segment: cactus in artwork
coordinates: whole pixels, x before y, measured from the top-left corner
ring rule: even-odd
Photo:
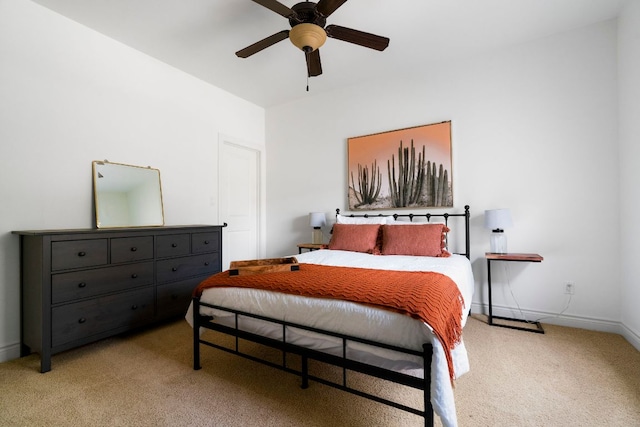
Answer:
[[[387,162],[390,195],[392,207],[405,207],[413,205],[436,206],[448,206],[452,203],[449,173],[441,163],[438,167],[435,162],[426,161],[424,144],[421,153],[416,154],[413,139],[409,147],[404,147],[401,140],[398,152],[398,173],[396,174],[395,154]]]
[[[427,161],[426,171],[425,201],[428,206],[449,206],[451,203],[451,194],[448,170],[444,169],[444,165],[440,164],[437,170],[435,162]]]
[[[355,207],[361,206],[361,205],[374,203],[377,199],[380,192],[382,180],[382,175],[377,164],[377,161],[374,160],[370,174],[368,167],[358,164],[358,186],[356,190],[353,173],[351,171],[351,178],[353,193],[358,203]]]
[[[425,181],[425,146],[422,147],[422,153],[418,154],[417,163],[416,160],[416,153],[413,140],[411,140],[410,147],[404,147],[401,140],[398,150],[398,173],[396,177],[395,157],[392,153],[391,161],[387,161],[389,185],[391,201],[394,207],[405,207],[414,204],[419,203],[422,197],[422,191]]]

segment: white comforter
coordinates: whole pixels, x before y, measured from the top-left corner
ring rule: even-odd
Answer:
[[[402,347],[421,350],[423,342],[431,342],[433,346],[431,398],[435,413],[441,418],[444,426],[456,426],[457,422],[454,398],[444,351],[439,341],[425,323],[402,314],[340,300],[309,298],[260,290],[239,288],[210,288],[203,293],[200,301],[323,329],[361,337]],[[344,251],[318,250],[295,255],[300,263],[410,271],[435,271],[449,276],[458,286],[464,299],[465,307],[462,314],[462,326],[466,323],[474,286],[471,265],[467,257],[456,255],[446,258],[403,256],[383,256]],[[350,342],[347,356],[358,360],[422,377],[421,359]],[[289,328],[286,332],[288,342],[340,355],[343,347],[340,341],[298,329]],[[282,334],[280,327],[242,318],[241,328],[279,339]],[[452,352],[456,379],[470,369],[467,354],[463,341]],[[217,323],[232,324],[232,315],[201,306],[201,313],[215,315]],[[192,325],[193,314],[191,305],[185,319]]]

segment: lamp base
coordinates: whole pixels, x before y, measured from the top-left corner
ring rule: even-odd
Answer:
[[[506,234],[502,230],[498,231],[494,230],[490,237],[490,251],[493,253],[498,253],[502,254],[507,253],[507,241]]]
[[[323,242],[323,235],[322,231],[320,227],[315,227],[312,231],[312,243],[315,244],[322,244]]]

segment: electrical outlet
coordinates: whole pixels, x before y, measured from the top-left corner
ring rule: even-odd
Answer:
[[[566,282],[565,285],[565,294],[570,295],[574,295],[575,291],[575,284],[572,282]]]

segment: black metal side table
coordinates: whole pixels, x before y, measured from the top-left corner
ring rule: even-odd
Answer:
[[[306,243],[302,243],[297,245],[299,253],[300,254],[301,254],[303,249],[306,249],[310,251],[322,249],[325,249],[329,246],[326,244],[322,244]]]
[[[531,253],[491,253],[487,252],[485,255],[487,262],[488,294],[489,298],[489,312],[488,321],[489,325],[526,331],[537,333],[544,333],[544,330],[540,322],[529,322],[525,320],[498,316],[494,316],[492,312],[492,293],[491,270],[491,265],[492,261],[521,262],[542,262],[544,258],[540,255]],[[522,327],[511,325],[496,323],[494,323],[494,319],[499,319],[514,322],[530,323],[536,326],[536,329]]]

